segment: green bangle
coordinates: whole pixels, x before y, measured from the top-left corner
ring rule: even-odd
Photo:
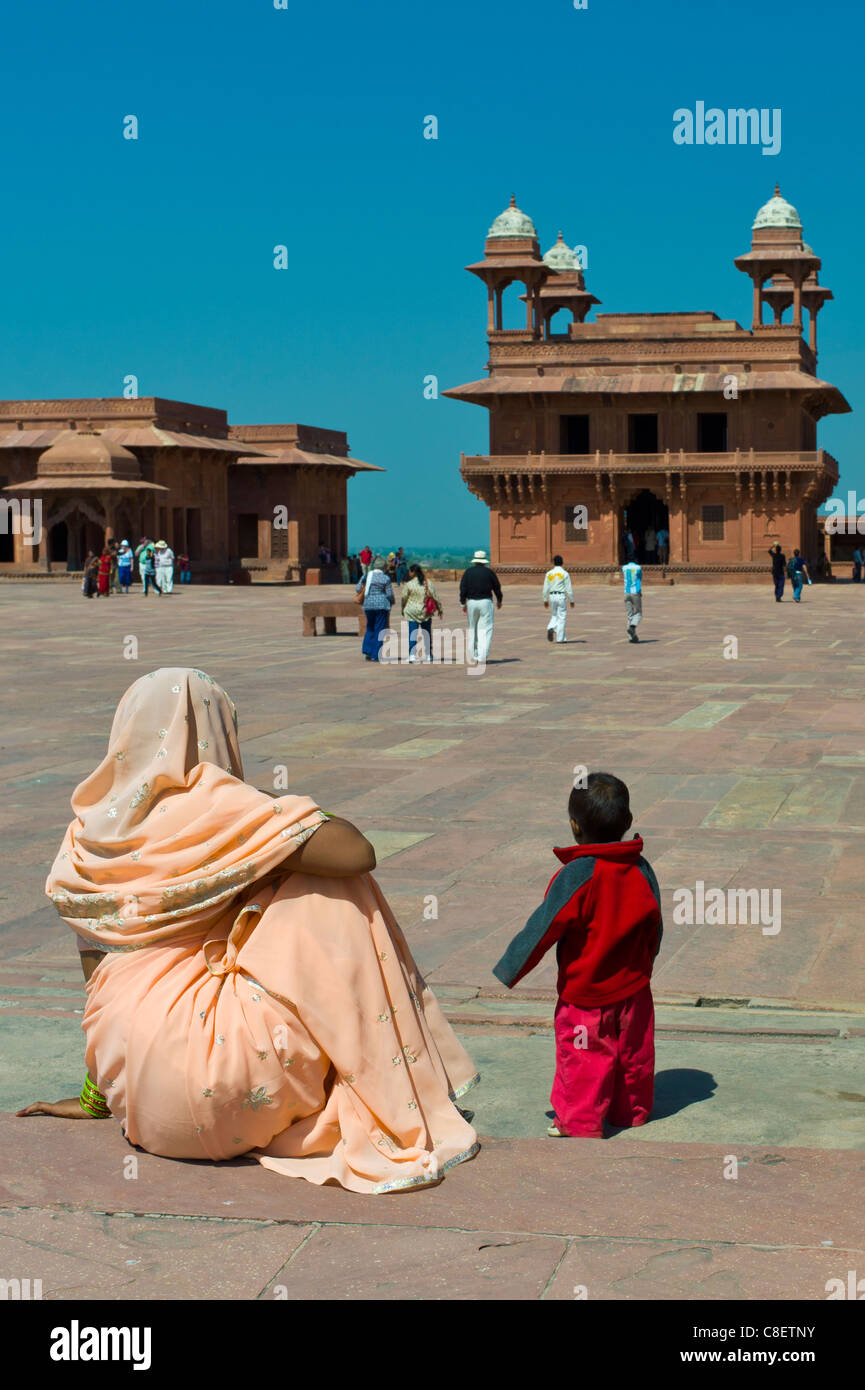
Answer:
[[[104,1097],[92,1081],[87,1073],[79,1099],[80,1106],[86,1113],[94,1117],[102,1117],[109,1116],[111,1112]]]

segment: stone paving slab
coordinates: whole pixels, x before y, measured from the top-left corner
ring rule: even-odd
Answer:
[[[10,1172],[0,1188],[0,1206],[248,1220],[423,1226],[471,1230],[508,1230],[592,1237],[732,1240],[745,1243],[860,1248],[865,1244],[865,1212],[857,1196],[865,1170],[862,1153],[805,1149],[770,1150],[767,1146],[743,1145],[738,1149],[739,1178],[725,1180],[723,1145],[657,1143],[645,1149],[626,1148],[614,1155],[614,1140],[554,1141],[543,1139],[482,1139],[484,1157],[458,1166],[435,1188],[373,1198],[278,1176],[245,1159],[216,1164],[161,1159],[132,1149],[112,1122],[24,1120],[0,1114],[0,1139]],[[138,1158],[138,1178],[124,1178],[124,1161],[133,1154]],[[787,1202],[798,1214],[794,1237],[785,1214]]]
[[[132,1218],[88,1211],[0,1209],[0,1267],[6,1277],[40,1279],[45,1300],[198,1299],[206,1288],[208,1300],[230,1300],[256,1297],[315,1228],[308,1226],[269,1222],[199,1221],[167,1217]]]
[[[847,1279],[848,1253],[829,1249],[775,1248],[705,1242],[637,1242],[597,1240],[573,1240],[544,1296],[545,1300],[672,1301],[698,1302],[727,1300],[776,1301],[795,1299],[826,1299],[829,1279]]]

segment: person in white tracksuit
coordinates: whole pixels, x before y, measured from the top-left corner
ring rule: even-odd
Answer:
[[[542,595],[545,608],[549,608],[550,616],[547,628],[548,641],[565,642],[565,632],[567,605],[574,607],[572,584],[569,574],[564,568],[562,556],[557,555],[553,557],[553,566],[545,576]]]
[[[155,562],[157,583],[161,593],[169,593],[173,591],[174,577],[174,568],[175,556],[173,551],[166,541],[160,540],[156,545],[154,558]]]

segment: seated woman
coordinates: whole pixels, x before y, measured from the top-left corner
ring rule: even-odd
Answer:
[[[162,1157],[224,1159],[247,1153],[277,1172],[368,1194],[429,1185],[478,1150],[475,1133],[455,1103],[479,1078],[418,973],[407,944],[370,872],[375,866],[374,849],[352,824],[325,814],[308,797],[271,796],[244,782],[233,705],[226,693],[201,671],[160,669],[134,682],[115,713],[106,757],[72,796],[73,819],[45,889],[79,940],[88,995],[83,1020],[88,1078],[81,1098],[31,1105],[18,1113],[84,1118],[113,1114],[131,1143]]]

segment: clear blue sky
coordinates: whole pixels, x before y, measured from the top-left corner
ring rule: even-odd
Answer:
[[[856,413],[823,423],[820,440],[842,462],[844,486],[865,490],[863,377],[863,20],[859,3],[731,0],[724,5],[598,0],[579,12],[570,0],[454,0],[273,5],[273,0],[149,0],[145,4],[42,1],[5,10],[0,113],[3,181],[0,397],[119,396],[126,373],[138,375],[140,392],[226,408],[233,422],[299,421],[347,430],[353,453],[389,470],[350,483],[350,542],[487,544],[487,511],[459,481],[459,453],[487,450],[487,411],[423,393],[423,377],[435,373],[442,388],[484,375],[485,290],[462,266],[481,256],[486,229],[512,193],[535,221],[544,251],[562,228],[566,241],[588,246],[587,284],[609,310],[709,309],[748,324],[752,291],[731,260],[749,248],[750,222],[777,182],[800,212],[806,239],[823,259],[822,279],[837,295],[821,314],[820,374],[843,389]],[[672,111],[699,101],[719,107],[782,108],[782,149],[774,158],[754,147],[674,145]],[[274,245],[289,247],[290,269],[273,270]],[[138,116],[139,140],[122,139],[123,117]],[[439,140],[423,139],[423,117],[438,117]]]

